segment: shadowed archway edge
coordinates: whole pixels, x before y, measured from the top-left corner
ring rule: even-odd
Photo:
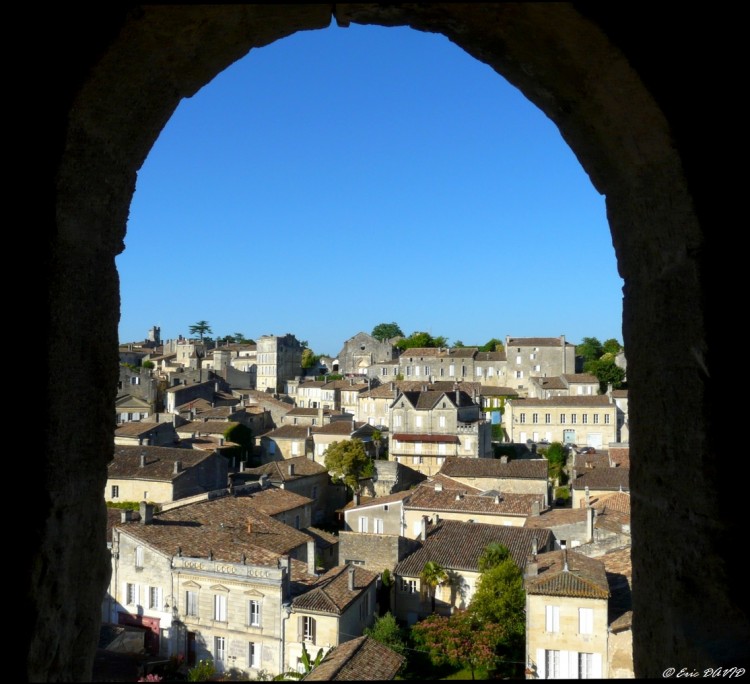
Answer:
[[[104,543],[103,489],[112,452],[112,410],[116,388],[119,286],[114,259],[121,249],[137,171],[180,100],[191,95],[247,52],[299,31],[326,28],[331,21],[411,27],[441,33],[512,82],[555,122],[600,193],[604,194],[620,273],[625,282],[623,327],[630,385],[634,560],[635,662],[638,677],[660,676],[665,667],[731,666],[743,658],[750,630],[737,598],[741,585],[728,553],[739,537],[738,522],[723,508],[734,484],[720,479],[712,412],[713,400],[708,254],[717,233],[705,177],[695,159],[704,139],[685,123],[681,77],[667,68],[672,60],[694,65],[689,38],[673,38],[673,55],[654,60],[662,46],[654,40],[669,26],[630,8],[561,3],[147,6],[49,10],[48,15],[58,28],[52,74],[56,89],[49,109],[54,151],[54,215],[42,251],[48,282],[47,418],[41,502],[29,514],[36,543],[28,559],[26,674],[30,681],[83,681],[90,678],[101,602],[110,567]],[[722,620],[705,620],[708,611]]]

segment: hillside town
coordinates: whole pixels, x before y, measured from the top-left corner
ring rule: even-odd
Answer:
[[[207,322],[200,321],[194,337],[163,340],[155,325],[143,341],[121,344],[118,390],[114,413],[114,450],[105,490],[112,572],[102,609],[102,631],[94,678],[111,681],[182,678],[260,680],[283,676],[313,680],[409,678],[416,666],[466,672],[466,678],[633,678],[630,540],[629,430],[625,350],[606,352],[621,381],[609,383],[565,336],[499,339],[486,346],[410,346],[406,337],[358,333],[347,339],[336,357],[316,356],[294,334],[212,340]],[[477,648],[496,633],[488,651],[452,655],[429,639],[464,629]],[[517,603],[500,617],[485,596],[505,594],[499,569],[513,578]]]

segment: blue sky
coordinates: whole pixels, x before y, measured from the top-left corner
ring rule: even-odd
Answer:
[[[618,274],[603,201],[553,123],[502,77],[441,36],[402,28],[337,26],[322,30],[301,32],[245,55],[175,110],[140,171],[128,221],[125,251],[116,259],[121,281],[120,341],[141,341],[156,324],[165,340],[189,333],[190,324],[207,319],[216,336],[240,332],[252,338],[293,333],[318,353],[336,355],[346,339],[381,322],[397,322],[407,335],[418,330],[479,346],[495,336],[565,336],[574,343],[587,336],[622,339],[622,281]]]

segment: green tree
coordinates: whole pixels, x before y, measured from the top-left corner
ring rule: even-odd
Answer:
[[[407,640],[404,632],[392,614],[389,611],[382,616],[376,617],[372,627],[367,627],[363,630],[364,634],[387,646],[400,655],[407,656]]]
[[[189,327],[190,334],[198,334],[202,342],[207,334],[214,334],[208,322],[204,320],[200,320],[194,324]]]
[[[493,352],[497,351],[500,352],[504,351],[504,345],[503,341],[496,338],[492,338],[486,343],[480,347],[479,346],[479,351],[484,352]]]
[[[497,661],[496,646],[504,637],[502,625],[494,623],[482,624],[475,615],[468,611],[459,611],[448,617],[434,614],[414,625],[411,630],[412,640],[427,653],[433,665],[449,664],[457,667],[468,668],[471,672],[471,678],[475,680],[475,673],[479,668],[493,669]]]
[[[444,567],[435,561],[427,561],[424,566],[420,574],[420,584],[423,591],[430,600],[431,604],[431,612],[434,613],[436,609],[436,588],[446,583],[448,579],[448,575]]]
[[[519,674],[516,664],[524,660],[526,620],[525,615],[525,595],[522,572],[510,556],[490,567],[481,573],[477,587],[468,609],[480,625],[494,624],[500,628],[495,646],[495,652],[503,663],[504,672],[498,674],[514,678]]]
[[[620,388],[623,384],[625,376],[625,370],[616,365],[613,354],[607,352],[599,359],[585,364],[584,370],[596,376],[600,384],[600,393],[606,392],[608,384],[611,384],[614,390]]]
[[[480,575],[479,581],[469,606],[469,610],[479,617],[480,621],[487,621],[501,624],[505,629],[506,635],[517,634],[523,635],[525,631],[525,594],[523,586],[523,575],[515,562],[508,553],[506,557],[493,565],[489,565]]]
[[[142,362],[142,368],[147,369],[152,369],[156,366],[155,365],[153,361],[147,359]]]
[[[374,472],[374,466],[372,461],[365,451],[364,443],[358,438],[331,443],[326,450],[324,460],[324,465],[331,475],[334,482],[338,483],[342,482],[355,491],[359,491],[360,487],[359,481],[372,476]]]
[[[313,351],[308,348],[304,348],[302,352],[302,357],[301,366],[303,369],[307,369],[315,367],[318,363],[320,359],[320,355],[315,355]]]
[[[403,350],[412,348],[423,347],[447,347],[448,343],[448,339],[444,336],[432,337],[429,333],[425,332],[415,331],[411,335],[400,340],[396,343],[396,347]]]
[[[615,355],[620,352],[623,348],[619,341],[611,337],[602,344],[603,353],[609,353]]]
[[[561,442],[552,442],[549,446],[539,449],[539,454],[548,460],[548,476],[551,480],[562,484],[566,481],[567,477],[565,470],[567,459],[567,453],[565,448]]]
[[[453,347],[456,348],[463,348],[466,346],[462,341],[458,340],[454,342]]]
[[[402,337],[405,335],[397,323],[393,322],[391,323],[381,323],[375,326],[371,332],[371,336],[380,341],[385,341],[397,337]]]
[[[223,434],[225,440],[237,444],[237,447],[225,452],[225,454],[231,458],[237,457],[241,461],[247,462],[250,456],[252,456],[254,448],[254,437],[251,429],[240,423],[236,423],[227,428]]]
[[[478,562],[480,573],[492,568],[504,561],[509,557],[509,551],[506,546],[499,542],[492,542],[487,546],[479,557]]]
[[[602,344],[596,337],[584,337],[581,343],[577,345],[575,351],[576,355],[582,357],[585,365],[589,361],[594,361],[601,357],[603,350]]]

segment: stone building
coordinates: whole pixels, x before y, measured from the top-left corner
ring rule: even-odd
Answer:
[[[359,332],[345,342],[337,358],[338,372],[345,375],[370,376],[370,368],[378,364],[390,362],[398,357],[399,351],[390,340],[380,341],[365,332]]]
[[[426,475],[436,474],[447,456],[457,456],[473,458],[491,457],[491,426],[483,417],[479,404],[465,392],[457,390],[451,392],[430,390],[426,388],[422,391],[402,391],[390,405],[391,429],[389,448],[389,459],[404,463]]]
[[[169,502],[194,495],[225,488],[228,480],[228,460],[216,452],[208,452],[190,449],[152,446],[116,446],[113,460],[108,465],[108,476],[105,491],[105,500],[115,502],[147,500],[156,503]]]
[[[256,388],[261,391],[276,393],[284,391],[284,385],[286,381],[301,375],[302,345],[293,334],[287,334],[283,336],[263,335],[256,341],[257,375]]]
[[[536,679],[605,679],[609,677],[607,662],[608,605],[610,593],[604,562],[567,549],[532,555],[525,564],[526,620],[527,678]]]
[[[521,443],[532,442],[560,442],[567,445],[586,445],[598,449],[605,445],[616,441],[617,425],[617,408],[613,400],[606,395],[586,396],[554,396],[548,399],[511,399],[506,402],[504,425],[511,442]]]
[[[531,377],[559,376],[575,372],[575,345],[565,341],[565,335],[555,338],[536,337],[530,338],[512,338],[506,335],[505,344],[505,351],[507,359],[507,385],[517,390],[520,396],[527,396],[529,389],[529,385]]]
[[[112,623],[140,626],[147,631],[146,647],[149,653],[164,657],[183,654],[189,665],[206,658],[212,659],[218,671],[237,670],[249,678],[263,670],[276,674],[284,671],[284,623],[288,615],[285,609],[293,600],[293,585],[301,589],[315,580],[313,542],[311,537],[255,510],[251,498],[227,496],[156,513],[144,502],[138,521],[123,511],[123,521],[113,529],[112,552],[112,573],[104,610]]]

